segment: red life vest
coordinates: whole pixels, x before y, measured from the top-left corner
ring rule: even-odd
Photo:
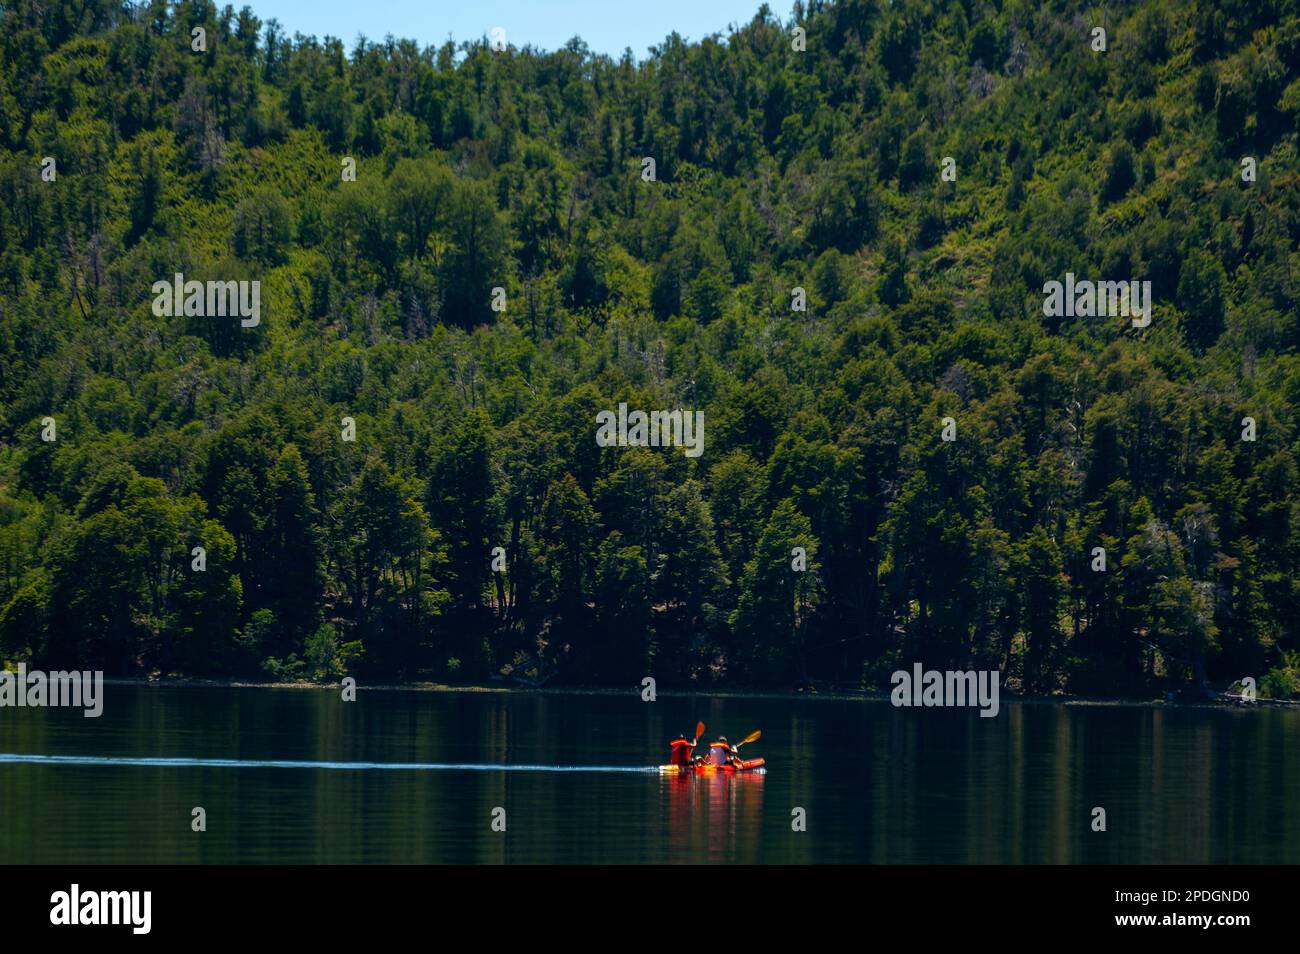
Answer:
[[[684,766],[689,764],[691,757],[691,743],[683,739],[679,739],[671,742],[670,764]]]

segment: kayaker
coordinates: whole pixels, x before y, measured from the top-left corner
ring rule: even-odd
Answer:
[[[729,744],[725,736],[720,736],[715,742],[711,743],[707,761],[710,765],[721,766],[729,763],[739,765],[741,761],[734,747]]]
[[[671,742],[670,763],[684,768],[692,765],[692,757],[696,742],[687,739],[683,732],[679,737]]]

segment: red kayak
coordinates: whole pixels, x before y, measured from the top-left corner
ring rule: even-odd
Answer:
[[[672,764],[659,766],[661,774],[678,775],[694,774],[699,775],[729,774],[749,772],[765,773],[765,760],[761,758],[742,760],[739,766],[729,763],[722,765],[705,764],[682,766]]]

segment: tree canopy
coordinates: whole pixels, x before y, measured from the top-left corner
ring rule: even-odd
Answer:
[[[1140,0],[1116,12],[1069,0],[813,0],[690,44],[673,34],[641,61],[592,54],[578,39],[558,51],[443,44],[285,36],[276,22],[207,2],[15,1],[0,9],[0,659],[128,672],[481,679],[500,674],[592,684],[885,686],[899,665],[997,668],[1023,692],[1140,693],[1255,677],[1271,695],[1300,695],[1300,161],[1300,8],[1294,0]],[[596,414],[619,406],[704,412],[705,452],[596,445]],[[1069,273],[1098,281],[1150,281],[1153,321],[1044,315],[1043,285]],[[154,312],[152,285],[184,278],[260,282],[261,322]]]

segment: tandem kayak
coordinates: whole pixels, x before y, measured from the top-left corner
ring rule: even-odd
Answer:
[[[719,766],[710,764],[683,766],[669,764],[659,766],[660,774],[673,775],[706,775],[746,773],[750,772],[760,774],[765,774],[765,759],[761,758],[743,760],[740,766],[729,764]]]

